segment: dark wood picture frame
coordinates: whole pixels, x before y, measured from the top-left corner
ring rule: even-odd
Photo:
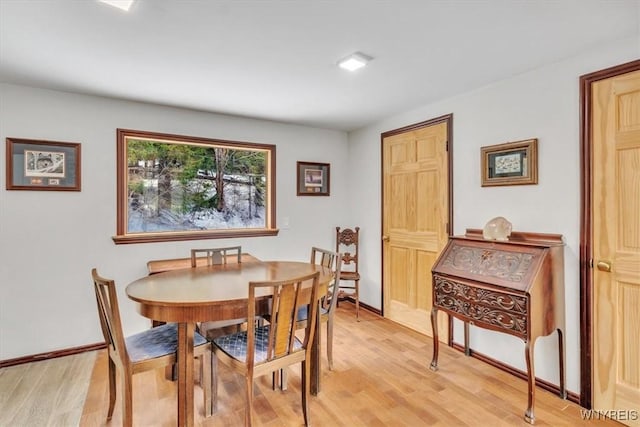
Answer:
[[[494,186],[521,185],[538,184],[537,147],[537,138],[524,140],[495,145],[481,147],[481,163],[482,177],[481,187]]]
[[[81,191],[81,143],[75,143],[15,138],[6,138],[6,190],[70,191]]]
[[[330,163],[325,163],[298,161],[297,164],[297,196],[330,196]]]

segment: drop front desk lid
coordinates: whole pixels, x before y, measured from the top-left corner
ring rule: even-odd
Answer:
[[[522,233],[514,232],[508,241],[495,241],[482,239],[482,230],[468,229],[465,236],[452,236],[432,269],[432,273],[463,279],[476,283],[481,282],[523,292],[527,292],[532,285],[547,256],[551,246],[563,245],[561,235]]]

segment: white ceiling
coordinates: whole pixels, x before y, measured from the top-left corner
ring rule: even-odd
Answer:
[[[0,0],[0,81],[175,106],[349,131],[396,113],[473,89],[579,53],[609,41],[638,34],[639,0],[631,0],[261,0],[137,0],[128,13],[93,0]],[[366,68],[351,74],[337,67],[336,61],[357,50],[375,58]]]

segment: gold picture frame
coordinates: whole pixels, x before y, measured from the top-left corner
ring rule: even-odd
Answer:
[[[517,141],[496,145],[481,147],[481,169],[482,173],[481,182],[481,187],[497,186],[520,185],[530,185],[538,183],[537,146],[537,138]]]

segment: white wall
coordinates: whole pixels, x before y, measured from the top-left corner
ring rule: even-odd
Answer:
[[[341,184],[348,180],[347,135],[342,132],[310,128],[67,93],[0,84],[0,138],[12,137],[74,142],[82,143],[82,192],[6,191],[4,171],[0,178],[0,360],[95,343],[102,340],[89,270],[95,266],[102,275],[116,279],[126,335],[148,327],[149,322],[136,313],[134,304],[124,295],[124,289],[129,282],[146,274],[146,262],[151,259],[187,256],[190,247],[235,244],[262,259],[284,259],[307,260],[311,245],[333,248],[335,226],[342,224],[340,207],[347,205],[347,188]],[[281,230],[278,236],[221,240],[115,245],[111,239],[116,228],[116,128],[123,128],[242,141],[275,144],[277,167],[277,220],[280,225],[284,217],[289,217],[290,228]],[[331,163],[331,197],[297,197],[295,186],[297,160]],[[0,151],[0,165],[5,165],[5,149]]]
[[[444,101],[428,105],[389,118],[349,134],[350,179],[356,191],[352,191],[350,221],[361,225],[364,259],[362,265],[361,300],[375,307],[381,308],[381,254],[380,239],[381,221],[380,194],[381,172],[380,135],[384,132],[453,112],[453,148],[454,234],[464,234],[466,228],[482,228],[489,219],[501,214],[512,222],[515,230],[563,234],[565,241],[565,273],[567,328],[567,384],[570,391],[579,392],[579,245],[580,239],[579,76],[638,58],[640,51],[636,37],[605,46],[601,46],[589,52]],[[530,138],[538,138],[539,185],[484,188],[480,185],[480,147]],[[473,349],[520,369],[525,370],[524,346],[520,340],[503,334],[472,328],[471,345]],[[535,351],[536,375],[558,385],[556,334],[539,340]],[[461,323],[456,325],[456,342],[463,342]]]
[[[263,259],[284,258],[305,260],[311,244],[332,247],[334,226],[362,226],[362,302],[381,308],[380,245],[380,133],[449,113],[454,113],[454,234],[463,234],[466,228],[478,228],[495,215],[503,215],[513,222],[515,230],[560,233],[565,236],[565,281],[566,285],[568,389],[579,391],[579,107],[578,76],[640,57],[639,37],[634,37],[465,94],[391,117],[348,135],[340,132],[102,98],[0,84],[0,139],[10,137],[82,142],[82,192],[6,191],[4,172],[0,176],[0,360],[93,343],[101,340],[89,273],[91,266],[118,282],[126,334],[146,328],[149,322],[135,313],[135,306],[123,295],[126,284],[146,273],[145,262],[150,259],[184,256],[193,245],[241,244],[244,249]],[[290,229],[280,231],[279,236],[210,241],[114,245],[110,237],[115,233],[116,196],[115,177],[115,128],[122,128],[277,144],[277,221],[290,217]],[[539,185],[532,186],[480,188],[480,146],[534,137],[539,139]],[[295,165],[296,159],[331,163],[331,197],[295,197]],[[472,348],[520,369],[524,369],[523,345],[516,338],[472,328]],[[556,340],[554,336],[540,340],[536,349],[536,375],[557,384]],[[0,165],[5,165],[5,151],[0,149]],[[460,328],[457,324],[456,340],[461,342]]]

